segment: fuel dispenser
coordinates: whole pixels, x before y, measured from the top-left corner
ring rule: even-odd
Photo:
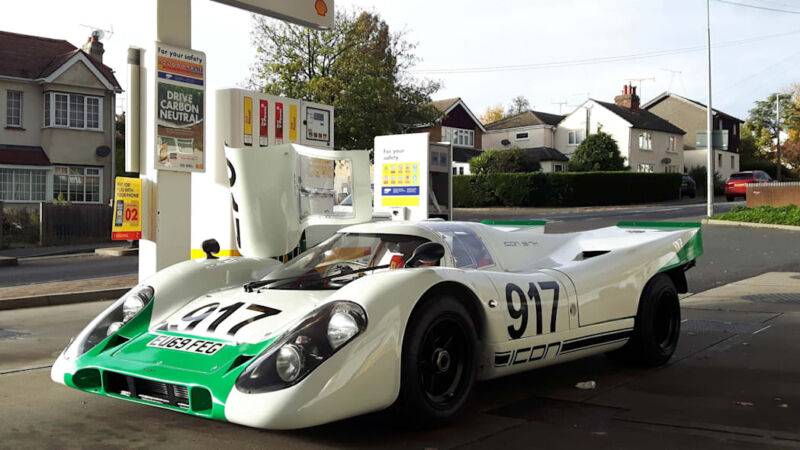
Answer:
[[[452,220],[452,145],[448,143],[429,143],[429,133],[410,134],[379,136],[375,138],[374,169],[374,208],[376,213],[389,213],[394,220],[424,220],[434,218]]]
[[[206,174],[196,174],[192,198],[192,258],[204,257],[201,247],[203,240],[214,238],[219,242],[222,256],[238,256],[242,254],[243,217],[247,217],[250,249],[257,249],[258,256],[279,256],[284,253],[266,254],[267,248],[286,247],[268,244],[253,246],[258,233],[285,234],[287,225],[292,231],[304,227],[307,245],[314,245],[345,224],[369,220],[369,215],[364,218],[363,213],[346,215],[357,207],[352,197],[347,205],[340,205],[350,192],[354,192],[359,170],[369,183],[368,167],[360,160],[367,157],[367,152],[347,152],[347,157],[334,149],[334,107],[237,88],[217,90],[214,97],[215,125],[209,140],[216,148],[209,155]],[[244,198],[255,201],[255,195],[261,195],[269,201],[254,203],[271,210],[258,212],[259,219],[249,211],[242,211],[246,204]],[[226,153],[234,149],[241,167],[235,169]],[[287,234],[294,242],[285,246],[298,247],[300,237],[293,232]],[[241,198],[234,198],[231,192],[238,181]],[[246,185],[241,181],[245,172],[248,178]],[[279,165],[283,172],[273,171]],[[298,183],[304,183],[302,189],[297,189]],[[268,217],[268,223],[258,223]]]

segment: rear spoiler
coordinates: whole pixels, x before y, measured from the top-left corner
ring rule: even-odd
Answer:
[[[695,265],[695,260],[703,254],[703,245],[701,227],[702,224],[697,222],[619,222],[616,227],[623,228],[651,229],[669,231],[677,231],[681,229],[691,229],[696,228],[697,230],[677,251],[671,260],[663,267],[658,272],[662,273],[677,267],[683,267],[683,270],[687,270]]]

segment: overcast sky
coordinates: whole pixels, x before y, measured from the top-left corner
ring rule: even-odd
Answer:
[[[696,100],[706,102],[705,0],[524,0],[502,1],[454,0],[336,0],[336,8],[360,7],[378,12],[393,30],[406,29],[408,40],[417,44],[417,54],[421,59],[415,75],[443,81],[443,87],[434,98],[461,97],[478,116],[490,105],[507,104],[515,95],[526,95],[535,109],[555,113],[568,112],[588,97],[611,101],[629,78],[655,78],[641,82],[643,102],[668,89]],[[800,81],[800,0],[712,0],[713,101],[716,108],[745,119],[754,101]],[[126,84],[126,50],[129,44],[145,45],[155,39],[154,25],[140,6],[145,1],[31,0],[6,4],[0,17],[0,30],[65,39],[79,47],[92,31],[81,24],[115,31],[112,37],[104,39],[106,51],[105,63],[114,68],[124,88]],[[209,89],[240,85],[247,77],[255,55],[249,36],[252,24],[249,13],[208,0],[192,0],[193,48],[207,52]],[[751,5],[762,9],[734,5],[729,2]],[[798,13],[772,11],[767,9],[790,10]]]

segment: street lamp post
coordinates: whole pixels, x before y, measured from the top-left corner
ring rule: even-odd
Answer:
[[[780,124],[780,99],[782,94],[778,93],[776,96],[776,155],[777,159],[776,180],[781,182],[781,174],[782,170],[781,163],[780,132],[781,127]]]
[[[709,218],[713,216],[714,206],[713,207],[714,191],[714,158],[712,132],[712,123],[713,119],[712,100],[711,67],[711,42],[710,19],[710,0],[707,0],[707,48],[708,70],[708,85],[707,124],[707,181],[707,215]]]

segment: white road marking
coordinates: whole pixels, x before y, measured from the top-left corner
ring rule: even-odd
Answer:
[[[771,325],[768,325],[752,333],[754,335],[759,333],[769,328],[771,328]]]

